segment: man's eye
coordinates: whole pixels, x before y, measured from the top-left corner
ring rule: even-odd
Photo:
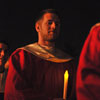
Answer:
[[[49,20],[48,25],[51,25],[53,23],[50,21]]]

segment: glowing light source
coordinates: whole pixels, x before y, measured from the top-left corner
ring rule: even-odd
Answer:
[[[64,74],[64,85],[63,96],[63,100],[67,100],[67,91],[68,81],[69,73],[68,75],[68,70],[66,70]]]

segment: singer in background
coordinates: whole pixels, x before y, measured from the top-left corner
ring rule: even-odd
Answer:
[[[8,48],[8,44],[6,42],[2,41],[0,41],[0,100],[5,100],[3,99],[4,97],[4,92],[6,79],[8,70],[9,63],[8,60],[9,55]]]

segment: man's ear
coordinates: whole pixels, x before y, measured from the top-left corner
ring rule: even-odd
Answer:
[[[35,28],[38,33],[40,30],[38,21],[35,25]]]

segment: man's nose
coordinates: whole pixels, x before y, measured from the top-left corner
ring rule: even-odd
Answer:
[[[51,26],[54,30],[56,27],[56,23],[54,21]]]

